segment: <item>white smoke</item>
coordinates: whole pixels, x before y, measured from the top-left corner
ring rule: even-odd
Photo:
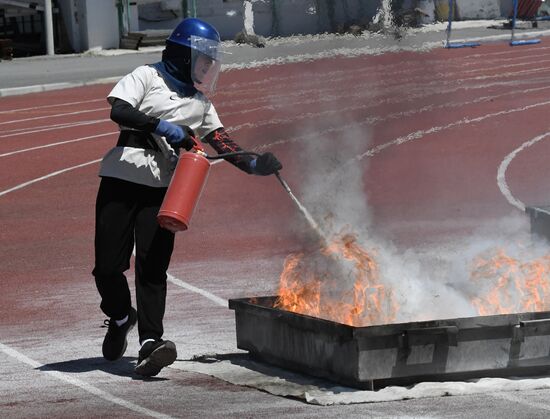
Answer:
[[[395,322],[404,322],[476,316],[477,312],[471,301],[480,291],[480,285],[471,280],[472,265],[477,257],[501,249],[510,256],[522,261],[527,261],[550,253],[550,248],[546,242],[537,239],[530,234],[528,216],[517,211],[508,217],[497,219],[465,237],[455,236],[421,247],[407,249],[394,244],[382,235],[378,228],[375,236],[372,230],[372,217],[363,181],[369,159],[354,160],[355,156],[367,150],[370,142],[369,133],[363,129],[351,129],[339,136],[328,138],[320,136],[316,140],[303,143],[302,163],[305,167],[301,193],[302,202],[329,238],[333,238],[345,231],[352,232],[357,235],[359,244],[372,254],[379,266],[381,282],[391,290],[399,308]],[[340,287],[344,294],[353,284],[352,265],[340,263]],[[416,234],[423,235],[422,226]],[[330,123],[346,123],[334,120]]]
[[[319,137],[316,141],[310,141],[303,143],[304,149],[300,156],[304,156],[306,169],[303,181],[303,200],[305,205],[328,236],[332,237],[348,227],[353,227],[353,231],[357,234],[364,237],[368,236],[368,228],[371,222],[369,210],[365,196],[363,179],[365,162],[353,162],[353,157],[362,152],[370,145],[369,132],[365,129],[354,128],[330,138]]]

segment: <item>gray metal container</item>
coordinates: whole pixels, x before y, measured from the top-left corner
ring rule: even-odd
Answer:
[[[426,381],[462,380],[479,377],[499,377],[541,375],[550,371],[550,312],[538,312],[450,319],[360,327],[356,327],[273,308],[276,297],[269,296],[229,300],[229,308],[235,310],[237,343],[238,348],[248,351],[255,358],[284,368],[331,380],[346,385],[363,389],[374,389],[390,385],[400,385]]]
[[[526,207],[525,211],[530,218],[531,233],[550,241],[550,206],[532,206],[530,207]]]

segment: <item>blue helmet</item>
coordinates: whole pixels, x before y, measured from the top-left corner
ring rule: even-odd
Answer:
[[[200,90],[204,92],[213,92],[221,66],[222,53],[220,49],[220,36],[217,30],[211,25],[199,19],[193,18],[188,18],[180,22],[166,41],[166,48],[163,54],[163,60],[171,63],[178,71],[178,78],[187,83],[191,82]]]
[[[194,48],[194,44],[192,41],[193,37],[205,39],[218,43],[220,42],[220,36],[217,30],[213,26],[206,22],[196,18],[187,18],[180,22],[166,41],[187,47]]]

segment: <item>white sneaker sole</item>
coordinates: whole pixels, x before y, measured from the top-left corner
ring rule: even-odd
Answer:
[[[135,372],[140,375],[150,377],[157,375],[161,370],[163,368],[173,363],[177,357],[176,345],[170,341],[165,341],[164,344],[155,349],[149,356],[136,365]]]

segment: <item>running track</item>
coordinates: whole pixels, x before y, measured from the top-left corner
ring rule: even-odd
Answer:
[[[339,169],[330,163],[332,151],[339,161],[360,166],[361,175],[353,181],[365,194],[372,231],[403,249],[465,236],[492,220],[521,212],[525,205],[550,203],[550,118],[550,47],[542,45],[515,48],[496,44],[477,49],[404,53],[322,60],[223,73],[213,100],[226,127],[244,148],[273,151],[285,165],[282,174],[299,198],[312,192],[312,176],[320,184]],[[110,120],[105,98],[112,85],[94,86],[0,99],[0,215],[1,221],[0,370],[4,383],[0,408],[15,416],[186,416],[185,412],[200,412],[206,400],[210,400],[213,415],[282,414],[305,412],[306,405],[242,388],[236,388],[209,378],[169,369],[151,383],[132,379],[131,362],[138,348],[133,335],[124,363],[108,364],[101,359],[102,319],[92,278],[94,206],[99,158],[116,142],[116,127]],[[300,247],[308,228],[274,177],[250,177],[224,163],[214,166],[190,230],[178,236],[172,264],[165,334],[177,343],[181,360],[204,352],[235,352],[233,314],[224,307],[227,298],[274,293],[284,256]],[[337,412],[354,412],[352,405]]]

